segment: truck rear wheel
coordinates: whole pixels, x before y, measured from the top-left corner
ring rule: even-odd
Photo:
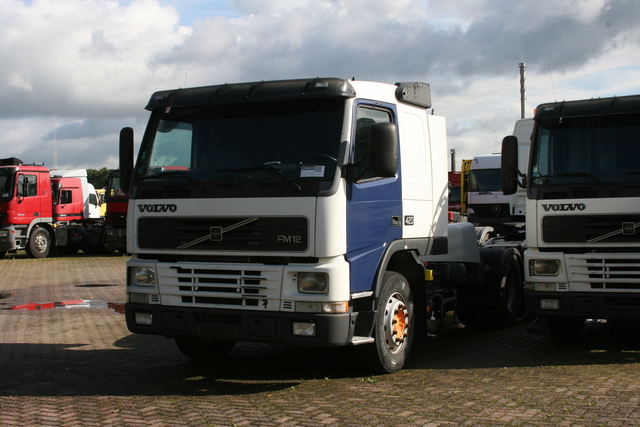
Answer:
[[[27,244],[25,250],[28,256],[32,258],[46,258],[49,254],[50,249],[51,245],[51,237],[47,229],[42,227],[37,227],[32,231]]]
[[[233,348],[236,342],[232,341],[228,341],[208,340],[191,337],[175,337],[174,339],[177,346],[183,355],[192,359],[202,361],[210,361],[224,358]]]
[[[400,370],[404,365],[408,357],[412,344],[414,335],[413,330],[414,303],[409,283],[402,274],[395,272],[385,272],[384,275],[375,318],[374,333],[375,341],[371,350],[371,361],[375,370],[384,373],[390,373]]]
[[[509,326],[513,325],[521,314],[523,301],[523,294],[522,271],[516,249],[508,249],[502,258],[500,278],[500,289],[499,293],[500,301],[499,313],[497,319],[498,326]]]
[[[467,327],[482,326],[506,327],[514,324],[524,311],[522,271],[519,253],[515,248],[486,248],[481,253],[483,262],[489,266],[489,270],[485,276],[486,291],[481,294],[477,293],[465,296],[458,301],[458,319]]]

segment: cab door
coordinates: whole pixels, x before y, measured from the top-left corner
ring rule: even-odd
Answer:
[[[30,224],[34,219],[42,217],[43,211],[42,201],[43,197],[40,193],[38,186],[39,182],[37,174],[22,173],[18,173],[16,184],[16,200],[17,204],[16,213],[16,224]]]
[[[396,123],[396,114],[394,106],[359,102],[355,107],[352,141],[353,141],[350,163],[354,165],[353,182],[349,184],[347,207],[347,258],[350,264],[352,292],[366,291],[372,289],[374,278],[381,258],[388,243],[402,237],[402,201],[400,176],[398,172],[395,177],[377,177],[372,171],[369,164],[369,138],[371,126],[377,123]]]

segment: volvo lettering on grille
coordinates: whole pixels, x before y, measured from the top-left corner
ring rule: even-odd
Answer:
[[[164,213],[162,212],[177,212],[177,205],[173,204],[139,204],[138,207],[141,212]]]
[[[542,204],[543,209],[546,211],[573,211],[578,210],[582,211],[586,209],[586,205],[583,203],[579,203],[575,204]]]

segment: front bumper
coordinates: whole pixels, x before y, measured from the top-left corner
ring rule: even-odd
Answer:
[[[525,291],[525,303],[529,314],[539,317],[577,317],[599,319],[640,319],[640,293],[629,293],[609,292],[605,293],[581,292],[551,292]],[[542,309],[543,302],[549,302],[558,301],[558,309]]]
[[[12,226],[7,226],[0,228],[0,251],[9,251],[14,250],[19,248],[18,243],[16,240],[16,229]]]
[[[125,303],[125,314],[128,328],[131,332],[144,334],[161,335],[170,337],[186,336],[217,340],[248,341],[324,347],[345,345],[351,342],[357,313],[323,314],[300,313],[261,312],[242,310],[230,310],[156,306],[143,304]],[[316,336],[301,336],[292,334],[294,322],[307,322],[315,324]],[[136,312],[150,313],[154,322],[150,325],[142,325],[135,323]]]

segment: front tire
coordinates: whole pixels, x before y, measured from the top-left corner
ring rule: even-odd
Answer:
[[[385,373],[391,373],[400,370],[404,365],[408,357],[413,342],[414,334],[412,322],[414,321],[414,303],[409,283],[402,274],[395,272],[385,272],[379,297],[377,311],[375,315],[374,336],[373,364],[373,368],[378,372]]]
[[[38,227],[32,231],[30,237],[25,250],[29,258],[46,258],[49,254],[51,246],[51,238],[50,234],[46,228]]]

